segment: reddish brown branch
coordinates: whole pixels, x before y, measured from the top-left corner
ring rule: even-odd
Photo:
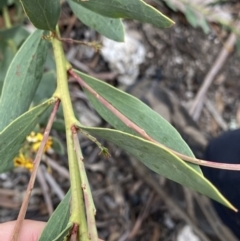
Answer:
[[[46,128],[44,132],[42,141],[39,148],[34,161],[34,165],[33,169],[28,185],[24,198],[15,226],[12,234],[11,241],[17,241],[18,239],[19,233],[21,229],[23,221],[25,217],[28,205],[31,195],[32,189],[33,189],[37,173],[37,172],[45,146],[49,136],[50,131],[60,103],[60,100],[57,100],[54,106],[48,121]]]
[[[74,223],[71,231],[71,236],[70,241],[77,241],[78,232],[79,226],[78,224]]]
[[[94,51],[99,51],[101,49],[102,45],[100,42],[90,42],[77,40],[70,38],[62,38],[58,36],[57,32],[52,32],[52,37],[53,37],[62,42],[65,42],[71,44],[80,44],[90,47],[92,47],[96,50]],[[47,37],[42,36],[45,38]]]
[[[91,94],[101,103],[117,117],[128,127],[135,131],[145,139],[156,144],[162,148],[168,151],[182,159],[189,162],[199,165],[215,168],[229,170],[233,170],[240,171],[240,164],[232,164],[222,163],[212,162],[195,158],[190,157],[182,154],[171,149],[167,147],[155,140],[151,137],[142,129],[120,112],[112,105],[100,95],[93,89],[79,76],[71,69],[67,72],[78,81],[77,82]]]

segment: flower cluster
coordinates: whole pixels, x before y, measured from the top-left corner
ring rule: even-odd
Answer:
[[[22,167],[27,169],[30,171],[32,171],[33,167],[33,161],[34,157],[38,150],[42,141],[43,137],[42,133],[38,132],[38,133],[33,132],[32,131],[30,135],[26,137],[26,141],[24,145],[19,152],[19,154],[18,156],[14,158],[13,162],[15,167]],[[44,153],[49,152],[51,149],[53,142],[52,137],[49,137],[46,144],[44,148]]]
[[[26,157],[20,152],[18,157],[15,157],[14,160],[14,166],[17,167],[22,167],[28,169],[30,171],[32,171],[33,167],[33,160]]]
[[[43,138],[43,135],[40,133],[31,132],[31,134],[26,138],[27,142],[31,144],[31,150],[35,153],[36,153],[40,146],[41,142]],[[53,143],[52,138],[53,137],[49,137],[46,144],[44,148],[44,152],[46,152],[50,150]]]

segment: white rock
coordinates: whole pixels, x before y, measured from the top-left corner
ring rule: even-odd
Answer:
[[[121,43],[113,41],[104,37],[103,40],[103,46],[101,52],[104,59],[108,62],[110,67],[112,71],[117,72],[119,75],[118,79],[120,83],[130,85],[134,83],[139,73],[139,65],[144,62],[146,53],[145,47],[142,43],[126,33],[125,36],[125,42]]]
[[[187,226],[184,226],[182,230],[180,232],[177,238],[177,241],[201,241],[198,236],[197,236],[193,233],[192,229],[189,225],[185,225]]]

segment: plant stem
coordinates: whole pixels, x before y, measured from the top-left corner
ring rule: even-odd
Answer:
[[[100,153],[98,154],[104,153],[102,154],[106,157],[110,157],[110,153],[109,153],[107,148],[103,146],[102,145],[95,137],[91,135],[87,132],[80,128],[82,127],[78,126],[78,131],[82,134],[86,136],[86,137],[97,145],[100,150]]]
[[[69,38],[58,38],[59,41],[66,42],[72,44],[80,44],[90,47],[92,47],[96,50],[94,51],[98,51],[102,48],[102,44],[98,42],[92,41],[94,42],[82,41],[76,40]]]
[[[9,14],[8,9],[5,5],[2,10],[3,10],[3,16],[5,24],[6,29],[7,28],[11,28],[12,26]]]
[[[52,43],[55,58],[57,69],[57,89],[54,95],[55,96],[61,99],[63,108],[64,118],[66,128],[67,148],[68,153],[69,167],[71,187],[72,196],[71,209],[72,210],[70,218],[70,222],[74,223],[79,225],[79,240],[84,241],[89,241],[87,228],[85,211],[81,186],[81,182],[80,177],[77,160],[74,149],[71,127],[74,126],[77,121],[74,115],[73,108],[70,97],[68,85],[67,70],[67,64],[62,47],[62,43],[58,40],[60,37],[58,27],[56,33],[53,34]]]
[[[66,126],[70,129],[72,125],[76,122],[75,116],[73,110],[73,108],[70,97],[68,85],[67,70],[66,65],[67,67],[65,56],[63,51],[62,44],[59,40],[54,37],[52,39],[52,44],[56,63],[57,69],[57,89],[55,93],[53,94],[58,98],[60,98],[63,106],[64,117]],[[57,32],[58,34],[58,30],[57,28]]]
[[[72,229],[71,232],[70,241],[77,241],[77,236],[79,228],[79,225],[78,224],[74,224]]]
[[[84,241],[89,241],[88,235],[88,231],[86,219],[85,210],[81,185],[81,181],[79,172],[78,163],[74,149],[74,146],[71,129],[67,129],[67,147],[68,151],[69,167],[71,186],[72,197],[71,210],[72,210],[70,218],[70,222],[72,222],[79,225],[79,240]]]
[[[8,29],[12,27],[12,26],[9,14],[8,9],[5,5],[2,10],[3,14],[3,16],[5,24],[6,29]],[[9,46],[12,50],[14,54],[17,52],[17,48],[16,43],[12,40],[14,39],[11,39],[7,40]]]
[[[34,161],[34,165],[33,169],[28,185],[24,199],[18,216],[14,229],[12,234],[11,241],[17,241],[18,239],[19,233],[22,226],[23,221],[25,217],[28,205],[31,195],[32,189],[33,189],[37,173],[37,172],[46,143],[48,139],[51,128],[59,106],[60,102],[61,101],[57,100],[52,111],[47,124],[46,128],[44,132],[42,141],[39,148]]]
[[[82,186],[85,204],[86,214],[87,215],[88,229],[89,239],[92,241],[98,241],[98,235],[96,227],[95,217],[96,211],[90,187],[86,173],[85,167],[84,166],[82,153],[80,148],[80,144],[78,139],[76,127],[72,127],[72,128],[74,147],[78,161],[78,164],[80,175]]]

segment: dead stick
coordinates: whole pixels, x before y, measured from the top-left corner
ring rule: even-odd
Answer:
[[[199,165],[215,168],[221,169],[230,170],[240,171],[240,164],[234,164],[222,163],[212,162],[195,158],[190,157],[182,154],[171,149],[167,147],[155,140],[151,137],[142,129],[124,115],[106,100],[101,96],[93,89],[79,76],[71,69],[67,72],[78,81],[77,82],[91,94],[96,97],[97,100],[101,103],[117,117],[122,121],[125,125],[133,130],[145,139],[156,144],[160,147],[170,152],[180,158],[186,161]]]
[[[188,215],[185,210],[184,210],[175,202],[177,201],[173,198],[169,196],[168,192],[166,192],[164,188],[160,188],[159,186],[159,182],[153,176],[150,170],[145,166],[141,163],[138,162],[135,158],[131,157],[130,158],[131,163],[142,180],[154,190],[158,196],[168,207],[169,212],[175,217],[178,216],[182,218],[185,222],[192,226],[197,235],[199,236],[200,240],[205,241],[210,241],[210,240],[204,233],[193,221]]]
[[[45,130],[44,133],[42,141],[37,153],[34,161],[34,165],[33,169],[28,185],[25,195],[16,223],[12,234],[11,241],[17,241],[19,236],[20,231],[25,217],[28,205],[31,195],[32,190],[34,186],[34,183],[36,178],[37,172],[46,143],[48,139],[51,128],[57,111],[61,100],[57,100],[54,106],[50,116]]]
[[[46,180],[44,176],[43,170],[41,164],[39,168],[38,167],[37,176],[37,180],[39,183],[41,187],[43,196],[45,201],[45,205],[46,204],[49,216],[50,217],[52,215],[53,211],[53,205],[51,197],[50,198],[49,188],[47,184]]]
[[[44,171],[44,175],[47,182],[50,186],[53,191],[58,197],[60,200],[64,200],[63,199],[65,195],[64,191],[62,189],[58,183],[57,182],[52,175],[47,172],[46,167],[42,167]]]
[[[213,117],[219,126],[225,131],[227,131],[228,127],[227,123],[224,120],[221,115],[214,106],[211,102],[210,100],[205,98],[205,105],[210,113]]]
[[[149,213],[151,209],[153,201],[154,195],[154,193],[151,193],[150,197],[148,199],[147,203],[139,215],[139,216],[136,221],[133,227],[131,232],[130,233],[127,238],[128,240],[132,240],[138,233],[141,229],[141,227],[143,223],[143,222],[147,217],[147,216]]]
[[[47,158],[46,157],[47,161],[51,167],[53,169],[59,173],[59,174],[67,179],[69,179],[69,172],[65,167],[61,166],[55,161],[48,157]]]
[[[222,67],[230,53],[232,52],[233,47],[236,42],[237,37],[235,33],[231,33],[229,37],[223,47],[221,51],[217,57],[212,67],[206,76],[201,87],[200,88],[194,100],[189,112],[195,121],[199,118],[202,108],[203,107],[204,97],[208,89],[216,76]],[[239,25],[239,23],[237,27],[238,29]]]

